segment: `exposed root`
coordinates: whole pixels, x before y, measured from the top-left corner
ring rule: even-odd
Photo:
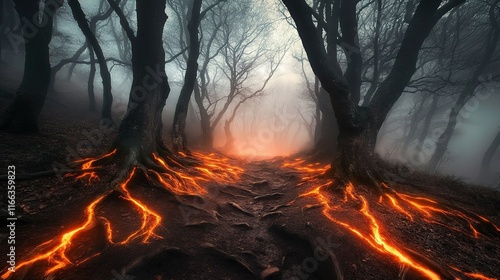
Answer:
[[[141,184],[145,181],[149,185],[155,186],[171,195],[178,203],[204,211],[218,220],[216,213],[187,203],[182,197],[201,197],[207,194],[206,189],[199,184],[216,180],[232,182],[237,179],[244,170],[229,164],[222,158],[211,155],[197,154],[204,157],[197,161],[204,165],[190,168],[182,167],[183,164],[169,156],[162,157],[155,153],[148,155],[136,149],[130,149],[125,152],[115,149],[101,157],[81,160],[75,163],[80,164],[80,170],[71,173],[66,177],[73,177],[77,180],[83,180],[90,184],[101,177],[95,171],[104,169],[106,165],[117,164],[119,168],[115,176],[111,181],[108,188],[103,190],[101,195],[90,203],[85,210],[85,221],[76,228],[64,233],[53,241],[44,243],[40,248],[39,252],[27,260],[17,264],[16,270],[22,270],[37,262],[44,261],[48,264],[48,268],[43,272],[47,277],[68,266],[82,263],[98,255],[96,254],[77,259],[70,257],[68,253],[79,236],[89,231],[97,225],[101,225],[105,231],[105,239],[109,246],[121,246],[129,244],[138,240],[144,244],[163,237],[157,232],[162,226],[162,216],[134,195],[129,189],[130,185],[136,182],[136,178],[141,178]],[[140,223],[136,229],[123,238],[115,236],[116,231],[113,225],[113,221],[100,212],[99,207],[109,199],[112,195],[128,202],[131,208],[139,213]],[[213,223],[207,222],[203,222],[196,224],[189,224],[186,226],[206,226]],[[12,276],[12,271],[6,271],[0,278],[7,279]],[[158,148],[162,155],[167,156],[167,151]]]
[[[391,256],[399,261],[403,265],[407,266],[428,279],[452,279],[457,278],[454,271],[450,271],[448,265],[440,265],[419,253],[403,245],[402,241],[390,236],[377,216],[378,212],[372,208],[383,208],[400,213],[412,222],[416,220],[445,227],[446,229],[459,232],[471,238],[479,238],[483,236],[500,237],[500,228],[483,217],[447,203],[440,202],[429,198],[416,196],[399,192],[385,183],[379,172],[360,171],[359,169],[350,169],[347,174],[340,170],[326,170],[317,164],[305,164],[301,159],[284,163],[282,167],[293,168],[303,174],[302,180],[299,186],[306,188],[299,198],[315,198],[315,203],[306,205],[305,209],[316,208],[321,205],[323,215],[334,224],[343,228],[378,252]],[[372,188],[363,188],[361,182]],[[460,275],[468,275],[458,269]],[[372,198],[378,197],[378,201]],[[375,193],[371,190],[375,189]]]

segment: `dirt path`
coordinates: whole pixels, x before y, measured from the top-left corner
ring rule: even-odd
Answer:
[[[453,180],[415,175],[408,184],[396,184],[392,186],[398,193],[410,195],[412,201],[424,202],[414,197],[424,197],[440,203],[434,205],[429,201],[422,210],[398,197],[404,211],[390,206],[391,200],[387,197],[381,199],[370,187],[358,186],[347,197],[345,190],[328,189],[328,178],[318,178],[321,166],[305,162],[284,168],[284,162],[295,162],[289,158],[257,162],[248,162],[232,159],[231,164],[245,169],[239,179],[229,183],[204,182],[202,187],[209,191],[204,195],[182,196],[182,205],[172,195],[139,179],[130,184],[130,193],[161,216],[161,224],[153,232],[162,238],[152,238],[145,244],[137,239],[124,246],[107,242],[105,224],[102,220],[77,237],[65,254],[72,263],[45,278],[44,272],[55,264],[44,261],[35,262],[30,268],[18,271],[13,279],[136,279],[335,279],[340,275],[345,279],[431,279],[409,265],[402,265],[401,260],[370,243],[373,236],[372,221],[364,214],[373,213],[385,240],[436,271],[444,271],[462,279],[494,279],[500,276],[500,238],[496,229],[476,215],[486,218],[496,225],[500,225],[500,195],[495,191],[473,188]],[[88,185],[82,181],[46,177],[19,182],[16,194],[16,210],[20,218],[16,228],[16,254],[18,262],[47,251],[47,245],[39,246],[49,240],[57,243],[62,234],[78,227],[85,222],[85,209],[106,187],[114,172],[112,168],[101,174],[101,180]],[[84,132],[94,130],[99,117],[82,110],[74,110],[62,100],[47,103],[42,116],[42,133],[38,135],[13,135],[0,133],[1,167],[4,171],[8,165],[15,164],[19,173],[51,169],[54,161],[65,163],[70,148],[80,152],[79,143],[87,139]],[[96,213],[112,222],[113,240],[121,241],[141,226],[141,214],[130,203],[117,196],[111,196],[96,207]],[[90,156],[98,156],[104,152],[115,133],[105,134],[99,144],[83,150]],[[466,219],[454,216],[456,208],[474,219],[472,224],[479,233],[476,238]],[[6,209],[6,192],[1,192],[0,209]],[[448,212],[437,213],[432,206],[444,207]],[[345,225],[355,226],[366,240]],[[0,242],[4,248],[7,236],[2,232]],[[480,278],[472,273],[479,273],[490,278]],[[68,97],[68,103],[76,101]],[[7,221],[3,212],[2,221]]]

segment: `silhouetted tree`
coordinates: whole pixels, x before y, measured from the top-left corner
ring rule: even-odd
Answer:
[[[50,81],[51,74],[51,70],[49,58],[49,44],[52,38],[53,18],[57,11],[63,3],[63,0],[58,0],[44,1],[43,9],[40,11],[40,1],[30,1],[14,0],[15,8],[19,18],[24,18],[23,35],[25,43],[25,60],[23,77],[14,101],[7,109],[0,121],[0,128],[14,132],[27,133],[38,132],[38,118],[42,109],[47,93]]]
[[[90,46],[89,49],[89,53],[91,53],[91,65],[94,69],[91,75],[93,85],[93,76],[95,73],[94,61],[92,52],[94,52],[97,57],[98,62],[103,85],[103,94],[102,117],[104,119],[112,120],[111,110],[113,99],[111,85],[111,76],[101,47],[95,35],[95,26],[98,20],[107,18],[111,14],[112,10],[110,9],[100,17],[95,17],[91,24],[89,24],[78,0],[68,0],[68,3],[72,11],[73,15]],[[93,104],[91,100],[91,109]]]
[[[339,160],[335,170],[341,183],[347,180],[354,180],[373,184],[379,187],[378,181],[383,177],[376,172],[374,164],[374,149],[377,135],[390,110],[399,98],[414,73],[419,52],[423,43],[439,19],[453,8],[464,2],[451,0],[441,5],[443,1],[427,0],[420,1],[409,23],[392,68],[389,74],[377,89],[368,107],[358,107],[356,101],[358,100],[357,89],[352,90],[338,63],[328,58],[321,35],[314,23],[314,16],[311,7],[303,0],[282,0],[294,21],[313,70],[315,74],[321,82],[323,88],[329,93],[339,128],[338,146],[339,150]],[[356,45],[348,45],[355,48],[351,51],[356,51]],[[350,11],[350,21],[354,20]],[[353,6],[347,6],[349,11]]]

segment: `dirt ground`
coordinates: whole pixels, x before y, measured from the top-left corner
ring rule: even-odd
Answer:
[[[245,170],[240,179],[230,184],[207,182],[204,186],[209,192],[204,196],[182,197],[189,204],[180,204],[172,195],[151,186],[139,179],[131,183],[131,192],[162,216],[161,226],[154,232],[162,238],[154,238],[146,245],[138,240],[124,246],[107,244],[103,227],[99,223],[77,238],[67,252],[67,257],[75,263],[45,277],[48,262],[40,261],[15,273],[13,279],[248,279],[336,279],[340,273],[344,279],[428,279],[413,268],[409,268],[392,256],[374,249],[365,241],[325,216],[325,206],[315,197],[300,195],[317,188],[318,180],[303,181],[304,173],[296,169],[283,167],[283,163],[291,159],[276,159],[254,162],[231,158],[230,163]],[[370,201],[371,210],[380,223],[385,236],[389,236],[398,244],[427,258],[431,264],[461,279],[494,279],[500,276],[500,233],[486,223],[476,225],[482,230],[478,238],[471,237],[469,228],[452,217],[441,215],[438,222],[431,222],[424,216],[413,221],[403,213],[391,210],[377,202],[380,198],[371,188],[360,186],[357,192]],[[105,134],[91,145],[87,145],[89,131],[96,129],[99,118],[98,113],[87,112],[82,98],[71,96],[71,91],[49,96],[40,119],[41,134],[35,135],[16,135],[0,132],[1,172],[6,173],[8,165],[16,165],[16,174],[43,172],[61,164],[66,165],[75,159],[75,152],[91,157],[104,153],[114,137],[114,132]],[[54,176],[45,176],[17,182],[16,195],[16,254],[18,263],[44,250],[37,246],[81,225],[85,220],[84,208],[106,188],[115,171],[111,168],[102,173],[101,179],[89,185],[82,181]],[[493,190],[473,187],[453,180],[414,174],[410,182],[394,183],[393,187],[398,191],[435,200],[473,216],[479,215],[500,226],[500,194]],[[99,213],[114,221],[116,237],[125,236],[140,225],[140,215],[127,203],[118,197],[108,197],[98,208]],[[354,203],[343,205],[345,220],[353,224],[363,224],[363,219],[349,213],[363,212],[363,205]],[[333,190],[324,194],[333,205],[343,198]],[[2,221],[6,221],[6,191],[2,191],[1,196]],[[10,99],[0,96],[0,111],[5,108]],[[7,235],[2,233],[1,248],[5,248]],[[471,273],[480,273],[488,278],[477,278]],[[2,253],[2,264],[6,256]]]

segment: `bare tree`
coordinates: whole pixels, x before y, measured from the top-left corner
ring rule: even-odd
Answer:
[[[100,45],[95,35],[95,30],[97,21],[109,17],[113,11],[110,7],[107,12],[98,17],[94,17],[93,21],[89,25],[78,0],[68,0],[68,3],[71,8],[73,15],[89,44],[89,53],[91,53],[91,66],[93,69],[91,76],[91,82],[93,85],[93,75],[95,74],[95,70],[93,56],[93,51],[97,57],[98,62],[103,85],[103,95],[102,118],[110,120],[112,122],[111,110],[113,99],[111,85],[111,76],[108,68],[107,63]],[[91,100],[91,107],[93,103]]]
[[[427,0],[420,1],[409,23],[391,71],[378,88],[368,107],[356,107],[356,90],[352,91],[351,86],[344,77],[338,63],[328,59],[322,39],[313,21],[314,15],[310,6],[303,0],[298,1],[284,0],[283,1],[295,23],[311,65],[323,88],[329,93],[339,128],[338,146],[339,150],[339,163],[336,170],[340,184],[346,180],[365,181],[377,186],[381,176],[375,173],[376,168],[373,164],[374,150],[377,135],[389,112],[401,95],[414,73],[421,46],[440,18],[453,8],[464,2],[452,0],[441,5],[443,1]]]
[[[38,117],[42,109],[47,93],[50,81],[51,71],[49,56],[49,44],[52,38],[53,18],[57,11],[63,3],[63,0],[44,2],[42,11],[40,8],[40,1],[24,1],[14,0],[15,8],[19,17],[32,21],[33,26],[43,26],[36,30],[32,30],[33,34],[23,34],[25,42],[25,57],[24,74],[21,84],[18,89],[15,100],[8,108],[0,120],[0,128],[14,132],[29,133],[38,131]],[[46,20],[46,25],[41,25],[38,23],[43,20]]]
[[[451,139],[457,123],[457,119],[461,110],[470,99],[474,96],[477,87],[481,84],[480,79],[481,75],[486,71],[492,60],[498,45],[500,34],[500,23],[499,19],[500,15],[500,7],[498,6],[500,0],[496,0],[490,5],[489,12],[489,19],[490,27],[484,47],[484,52],[479,63],[473,73],[471,78],[467,82],[463,88],[458,98],[450,111],[448,123],[444,131],[438,139],[435,151],[427,165],[428,170],[433,171],[437,168],[446,150]]]

